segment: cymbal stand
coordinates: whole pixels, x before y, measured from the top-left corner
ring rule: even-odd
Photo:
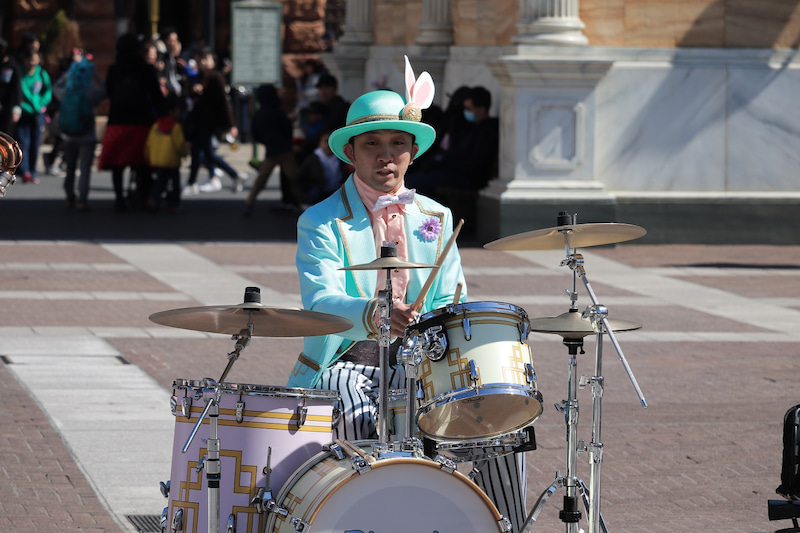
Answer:
[[[392,295],[391,268],[385,268],[386,272],[385,288],[378,292],[378,300],[379,326],[378,330],[379,362],[379,409],[378,448],[384,447],[389,441],[388,416],[389,412],[389,386],[388,382],[391,336],[391,317],[393,294]],[[381,257],[393,257],[397,255],[397,249],[392,243],[384,242],[381,248]]]
[[[218,431],[219,402],[222,391],[222,384],[241,353],[249,344],[253,333],[254,327],[252,316],[254,311],[248,311],[248,327],[241,329],[239,334],[232,337],[236,342],[233,352],[228,353],[228,362],[218,381],[214,382],[214,393],[209,399],[182,449],[182,453],[186,453],[207,415],[209,419],[209,437],[207,441],[207,456],[204,462],[204,467],[206,474],[208,493],[207,530],[210,533],[218,533],[220,529],[220,480],[221,476],[220,447],[220,441]],[[260,302],[260,294],[255,293],[251,294],[245,292],[245,301],[255,301],[256,297]]]
[[[536,520],[547,500],[560,487],[565,487],[564,507],[559,516],[566,528],[566,533],[578,533],[583,531],[578,526],[581,516],[577,500],[579,491],[588,515],[588,533],[609,532],[600,511],[601,468],[603,455],[603,445],[600,440],[603,390],[602,363],[603,335],[608,334],[643,406],[647,407],[646,401],[617,341],[608,319],[608,309],[600,305],[583,269],[583,258],[580,254],[572,253],[567,243],[566,248],[567,258],[561,262],[561,266],[568,266],[573,272],[573,286],[570,292],[570,311],[577,312],[576,276],[581,278],[593,303],[582,314],[582,318],[591,320],[596,337],[594,376],[588,379],[583,378],[577,383],[577,352],[583,353],[583,337],[589,333],[577,332],[562,335],[563,343],[568,347],[569,357],[568,396],[557,409],[564,414],[567,430],[566,476],[557,472],[555,481],[542,493],[522,526],[521,531],[527,531],[527,527]],[[592,396],[592,439],[588,446],[577,440],[578,406],[576,385],[583,387],[587,382],[591,384]],[[589,487],[575,475],[576,459],[579,451],[588,453],[590,468],[590,480]]]
[[[561,262],[573,271],[573,280],[576,275],[581,278],[593,304],[586,309],[582,316],[591,320],[596,336],[594,376],[589,380],[591,384],[593,401],[592,418],[592,439],[587,450],[590,464],[589,511],[589,533],[597,533],[601,519],[600,510],[600,477],[603,454],[603,445],[601,441],[601,423],[603,390],[602,363],[603,335],[607,334],[613,345],[643,407],[647,408],[647,403],[612,329],[608,320],[608,311],[606,307],[600,304],[587,278],[583,264],[583,257],[579,254],[570,252],[570,246],[566,246],[567,258]]]

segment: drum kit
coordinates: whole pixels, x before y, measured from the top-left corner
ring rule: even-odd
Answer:
[[[296,337],[335,334],[349,329],[353,323],[341,317],[307,310],[270,307],[261,304],[259,288],[247,287],[243,304],[176,309],[152,314],[151,321],[171,327],[232,335],[234,345],[220,379],[175,379],[170,408],[176,420],[170,481],[161,482],[162,495],[170,501],[161,516],[162,531],[248,533],[422,531],[475,533],[510,532],[511,523],[471,478],[458,470],[459,463],[487,461],[511,453],[522,453],[537,449],[532,425],[544,412],[527,336],[533,331],[561,336],[569,354],[567,398],[555,407],[564,416],[567,430],[566,468],[540,496],[519,531],[530,531],[550,496],[564,487],[564,508],[558,514],[568,533],[580,533],[580,500],[587,511],[588,533],[608,532],[600,511],[600,479],[603,450],[601,435],[603,338],[608,335],[643,406],[647,405],[613,332],[640,329],[640,323],[608,319],[608,309],[598,302],[576,248],[624,242],[646,234],[642,228],[625,224],[576,224],[574,216],[561,212],[556,227],[503,238],[484,246],[493,250],[525,250],[566,249],[566,257],[561,263],[573,272],[569,311],[560,316],[530,319],[522,308],[503,302],[460,302],[460,286],[452,304],[419,316],[407,327],[396,357],[406,374],[406,389],[389,389],[388,382],[392,303],[392,270],[430,267],[432,280],[442,262],[432,265],[412,263],[399,259],[395,247],[385,243],[377,260],[341,270],[386,270],[385,288],[378,292],[379,379],[377,440],[341,441],[332,437],[340,418],[338,391],[225,382],[227,375],[253,336]],[[590,384],[592,393],[592,439],[588,445],[577,439],[578,404],[576,388]],[[577,356],[587,335],[596,335],[594,376],[577,380]],[[588,485],[577,477],[577,454],[588,453],[591,477]],[[577,278],[581,279],[593,303],[582,312],[577,308]],[[389,504],[407,512],[391,519],[385,509]],[[446,254],[458,234],[459,224],[442,256]]]

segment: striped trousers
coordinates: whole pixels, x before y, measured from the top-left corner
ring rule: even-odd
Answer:
[[[338,362],[325,370],[315,388],[340,391],[342,416],[339,425],[334,431],[334,437],[345,441],[374,440],[378,438],[377,426],[378,416],[379,379],[380,373],[379,368],[350,362]],[[518,533],[526,517],[525,499],[526,489],[526,470],[525,455],[521,453],[512,453],[493,459],[478,461],[474,464],[474,481],[494,503],[500,513],[512,522],[512,532]],[[406,389],[405,370],[401,365],[391,367],[387,381],[390,390]]]

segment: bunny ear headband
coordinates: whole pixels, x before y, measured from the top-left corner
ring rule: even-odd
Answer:
[[[405,98],[407,103],[401,113],[401,118],[405,120],[420,121],[422,116],[421,109],[427,109],[432,104],[435,93],[435,88],[431,75],[426,71],[421,73],[418,79],[415,76],[408,57],[404,55],[405,63],[405,77],[406,93]]]
[[[385,90],[379,90],[366,93],[355,100],[349,108],[346,119],[346,125],[334,131],[329,138],[330,149],[342,160],[351,163],[344,153],[344,146],[348,144],[353,137],[375,130],[398,130],[412,134],[418,148],[417,157],[428,150],[435,141],[435,129],[428,124],[421,122],[422,110],[430,106],[434,97],[434,86],[432,78],[427,72],[423,72],[418,80],[414,75],[407,57],[405,59],[406,99],[396,92]]]

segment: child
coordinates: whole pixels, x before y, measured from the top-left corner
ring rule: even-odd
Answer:
[[[155,172],[156,179],[146,204],[146,209],[151,212],[158,212],[160,206],[162,193],[169,182],[169,189],[166,195],[168,209],[173,213],[177,212],[180,201],[180,172],[181,160],[188,152],[183,129],[178,120],[180,113],[180,103],[178,97],[170,93],[164,100],[163,111],[157,121],[151,128],[146,141],[145,150],[145,157]]]

